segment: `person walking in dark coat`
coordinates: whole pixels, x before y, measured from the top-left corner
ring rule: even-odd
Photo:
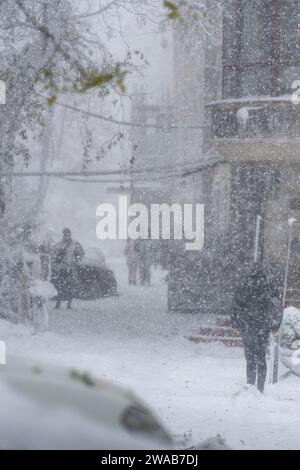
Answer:
[[[77,270],[78,264],[84,255],[84,251],[80,244],[72,239],[72,235],[70,229],[66,228],[63,231],[63,240],[55,246],[53,252],[53,260],[54,264],[52,277],[52,281],[55,287],[58,292],[56,305],[55,308],[59,308],[63,300],[67,300],[67,308],[70,309],[76,283]]]
[[[232,314],[232,323],[233,327],[238,328],[241,332],[244,348],[247,367],[247,384],[256,385],[259,391],[263,394],[267,372],[267,364],[266,357],[270,334],[271,331],[268,320],[268,313],[271,307],[272,298],[279,298],[278,293],[271,284],[262,266],[256,263],[242,286],[236,290]]]

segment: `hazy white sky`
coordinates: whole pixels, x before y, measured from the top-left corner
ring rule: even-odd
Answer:
[[[51,179],[44,207],[43,219],[48,227],[60,236],[62,228],[66,226],[71,227],[75,238],[82,242],[84,246],[98,247],[109,256],[113,252],[120,253],[123,249],[123,243],[115,242],[99,242],[95,236],[96,218],[95,214],[97,205],[103,202],[117,202],[118,195],[107,191],[107,187],[112,187],[113,185],[74,183],[61,180]],[[119,36],[111,40],[110,44],[115,56],[122,56],[126,48],[126,43],[133,49],[138,49],[143,53],[149,65],[143,68],[142,73],[129,76],[127,80],[127,92],[131,93],[143,88],[150,100],[160,102],[162,97],[172,85],[172,47],[170,35],[159,33],[156,24],[148,23],[142,28],[138,26],[133,18],[123,18],[123,38]],[[59,110],[58,127],[55,131],[55,140],[57,141],[61,132],[62,118],[65,122],[63,132],[62,147],[59,155],[55,154],[51,168],[69,170],[80,169],[83,151],[81,142],[84,131],[84,125],[80,121],[79,115]],[[118,166],[120,162],[130,158],[130,146],[124,144],[123,148],[114,151],[113,155],[108,156],[98,165],[99,169],[110,168]],[[103,122],[91,118],[86,125],[93,130],[93,138],[100,143],[103,138]],[[80,106],[102,114],[108,113],[109,107],[104,106],[99,100],[84,102],[80,99]],[[124,98],[124,116],[130,120],[130,102]]]

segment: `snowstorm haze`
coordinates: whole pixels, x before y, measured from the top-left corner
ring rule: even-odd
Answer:
[[[157,103],[172,92],[172,76],[173,72],[172,53],[172,36],[169,31],[160,32],[157,22],[146,20],[144,26],[132,15],[123,11],[120,22],[122,30],[116,20],[113,25],[113,36],[109,41],[110,50],[121,60],[128,48],[139,51],[144,56],[145,62],[137,73],[133,73],[126,81],[126,96],[121,98],[117,114],[109,97],[103,101],[94,97],[70,100],[79,103],[81,108],[101,114],[108,114],[112,113],[121,119],[129,120],[132,107],[131,95],[142,93],[146,96],[147,102]],[[100,203],[107,202],[116,203],[119,197],[110,192],[106,188],[119,187],[112,184],[98,183],[89,184],[71,183],[64,181],[50,180],[46,199],[44,203],[42,216],[46,226],[52,231],[58,233],[66,226],[71,227],[76,237],[92,247],[117,256],[124,250],[124,243],[118,241],[101,243],[96,237],[96,208]],[[69,171],[79,171],[81,167],[82,155],[82,137],[84,131],[78,116],[70,114],[61,109],[56,109],[54,131],[57,139],[61,139],[59,155],[54,151],[53,159],[48,169]],[[132,151],[132,135],[123,142],[121,146],[113,149],[99,164],[93,165],[93,170],[114,170],[125,164],[130,160]],[[105,138],[105,131],[111,132],[111,126],[91,117],[88,121],[88,127],[92,130],[96,140],[100,144]],[[88,2],[82,1],[81,10],[86,11],[93,11],[97,9],[97,2]],[[97,20],[93,20],[93,27],[98,35]],[[164,11],[162,7],[158,12],[158,17],[163,15]],[[64,126],[63,136],[60,136],[61,126]],[[87,9],[86,3],[92,4]],[[126,130],[121,125],[120,130]]]
[[[200,454],[200,450],[300,450],[300,0],[0,0],[0,450],[52,450],[51,458],[71,461],[136,468],[140,463],[202,466],[204,454],[212,462],[215,453]],[[13,459],[16,453],[0,454],[0,461]],[[56,450],[71,451],[58,457]],[[31,453],[21,461],[40,455]]]

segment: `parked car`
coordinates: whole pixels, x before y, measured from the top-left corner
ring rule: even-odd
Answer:
[[[78,289],[75,290],[76,293],[75,298],[87,300],[93,300],[102,297],[106,297],[118,295],[117,282],[113,271],[105,265],[98,265],[91,259],[84,258],[83,262],[79,265],[77,274]]]
[[[103,255],[100,251],[87,250],[86,254],[81,261],[77,269],[77,274],[74,287],[74,298],[86,300],[95,300],[102,297],[106,297],[118,295],[118,288],[116,279],[113,271],[107,266]],[[52,259],[52,280],[55,286],[57,281],[55,278],[55,265]]]

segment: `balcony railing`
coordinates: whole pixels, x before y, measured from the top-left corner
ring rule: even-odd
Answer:
[[[300,137],[300,101],[297,103],[293,103],[291,96],[283,96],[279,97],[254,97],[228,100],[224,100],[217,102],[212,102],[207,105],[211,122],[210,129],[213,137],[220,139],[241,138],[239,139],[268,138],[291,138]]]

